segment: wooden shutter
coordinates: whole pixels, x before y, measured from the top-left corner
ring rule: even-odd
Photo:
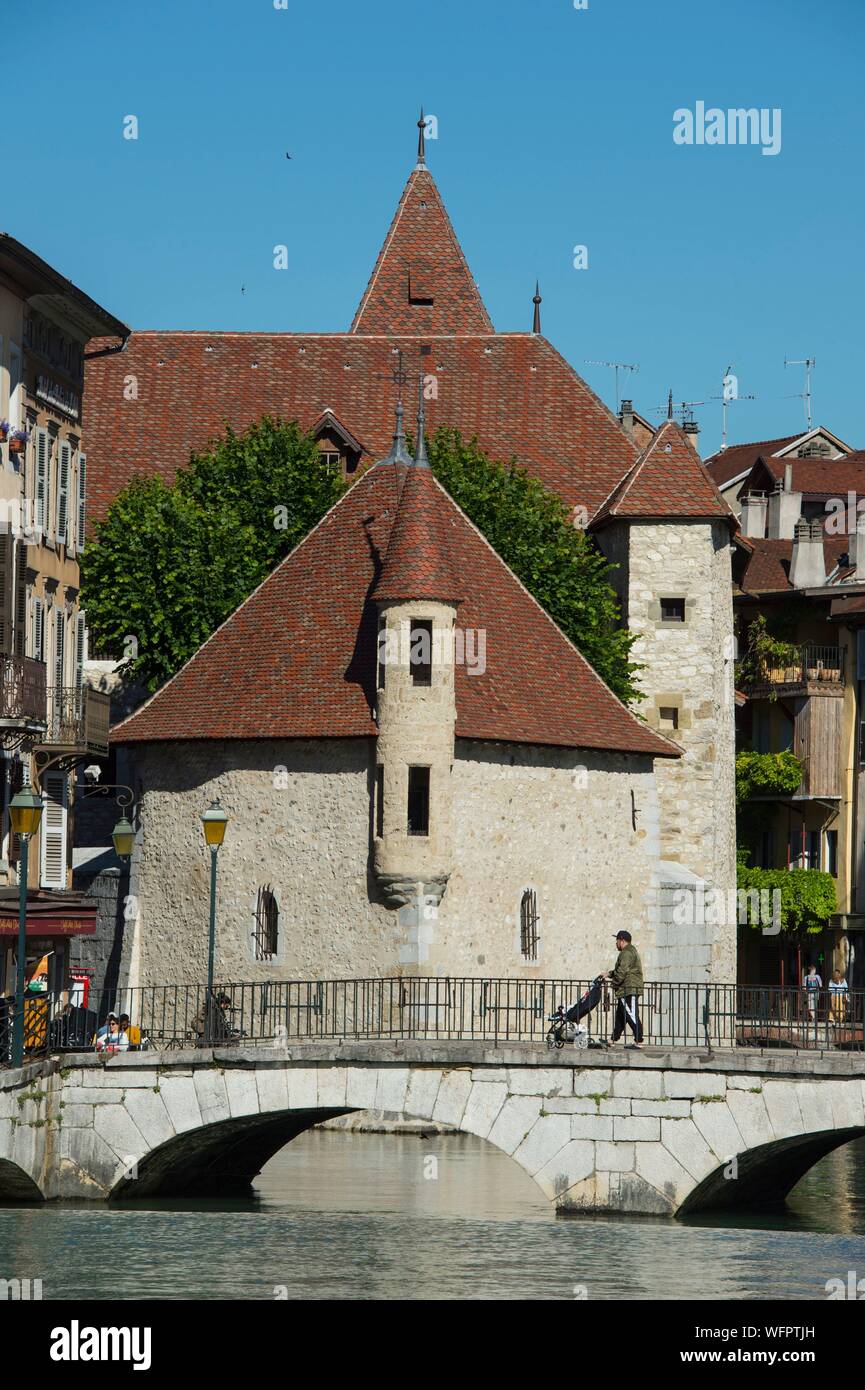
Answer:
[[[68,544],[67,532],[70,471],[71,459],[71,447],[68,442],[62,441],[59,446],[58,467],[57,512],[57,543]]]
[[[46,888],[65,889],[67,881],[66,867],[67,853],[67,806],[68,786],[66,773],[47,772],[43,779],[43,807],[40,862],[40,885]]]
[[[79,611],[76,617],[75,675],[75,683],[76,689],[80,690],[83,684],[85,653],[85,614]]]
[[[65,612],[61,609],[56,607],[55,612],[54,679],[54,683],[58,690],[63,687],[65,668],[64,664],[65,650]]]
[[[79,552],[84,551],[85,541],[86,517],[86,454],[79,452],[78,465],[77,508],[77,525],[76,548]]]
[[[38,531],[45,532],[47,524],[46,502],[47,494],[48,454],[48,434],[44,428],[39,428],[35,434],[36,473],[35,494],[35,523]]]
[[[27,545],[19,541],[15,545],[16,558],[15,581],[14,649],[17,656],[25,656],[27,647],[27,616],[28,612],[27,595]]]
[[[36,660],[44,662],[45,656],[44,625],[44,609],[42,600],[37,597],[34,601],[34,636],[33,655]]]
[[[0,532],[0,654],[9,655],[13,650],[13,567],[15,543],[14,538],[10,532]]]

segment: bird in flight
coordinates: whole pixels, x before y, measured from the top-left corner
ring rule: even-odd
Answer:
[[[292,156],[288,153],[286,151],[285,157],[287,160],[291,160]]]
[[[245,294],[245,286],[241,286],[241,294]]]

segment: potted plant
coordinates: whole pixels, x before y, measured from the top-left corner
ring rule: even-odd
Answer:
[[[24,452],[30,434],[25,429],[19,429],[12,432],[9,442],[9,449],[10,455],[21,454]]]
[[[11,423],[7,420],[0,420],[0,442],[6,442],[11,428]]]

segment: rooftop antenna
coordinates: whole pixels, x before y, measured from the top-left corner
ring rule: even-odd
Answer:
[[[738,381],[733,370],[735,364],[731,363],[727,368],[722,381],[722,392],[720,396],[713,396],[709,399],[722,401],[722,440],[720,448],[721,453],[727,448],[728,436],[728,410],[730,405],[737,400],[753,400],[757,398],[754,394],[740,395],[738,389]]]
[[[653,408],[653,413],[661,413],[671,420],[681,416],[681,424],[694,423],[694,408],[703,405],[706,401],[682,401],[677,404],[672,401],[672,391],[670,391],[668,401],[661,406]]]
[[[811,404],[812,400],[811,383],[811,373],[816,364],[816,359],[811,357],[804,359],[789,359],[785,357],[784,362],[785,368],[791,365],[803,365],[805,369],[805,389],[803,393],[798,393],[794,396],[786,397],[803,399],[805,403],[805,410],[808,429],[812,429],[812,413]]]
[[[599,365],[614,369],[615,373],[616,410],[618,411],[620,406],[619,383],[619,370],[635,372],[639,371],[639,364],[629,364],[617,362],[585,359],[585,363],[589,365]]]

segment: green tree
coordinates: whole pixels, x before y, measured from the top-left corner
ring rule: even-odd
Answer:
[[[612,568],[584,531],[574,528],[564,502],[512,461],[506,465],[490,459],[474,440],[465,442],[457,430],[441,427],[429,442],[429,460],[438,479],[506,563],[620,699],[628,703],[640,697],[634,678],[639,667],[629,659],[635,635],[620,624],[620,611],[610,580]]]
[[[125,674],[153,689],[177,671],[226,617],[241,603],[341,495],[344,486],[337,470],[324,464],[313,439],[294,425],[266,418],[239,436],[230,430],[207,451],[194,455],[171,486],[158,477],[136,480],[119,494],[81,559],[82,601],[96,648],[127,654]]]

